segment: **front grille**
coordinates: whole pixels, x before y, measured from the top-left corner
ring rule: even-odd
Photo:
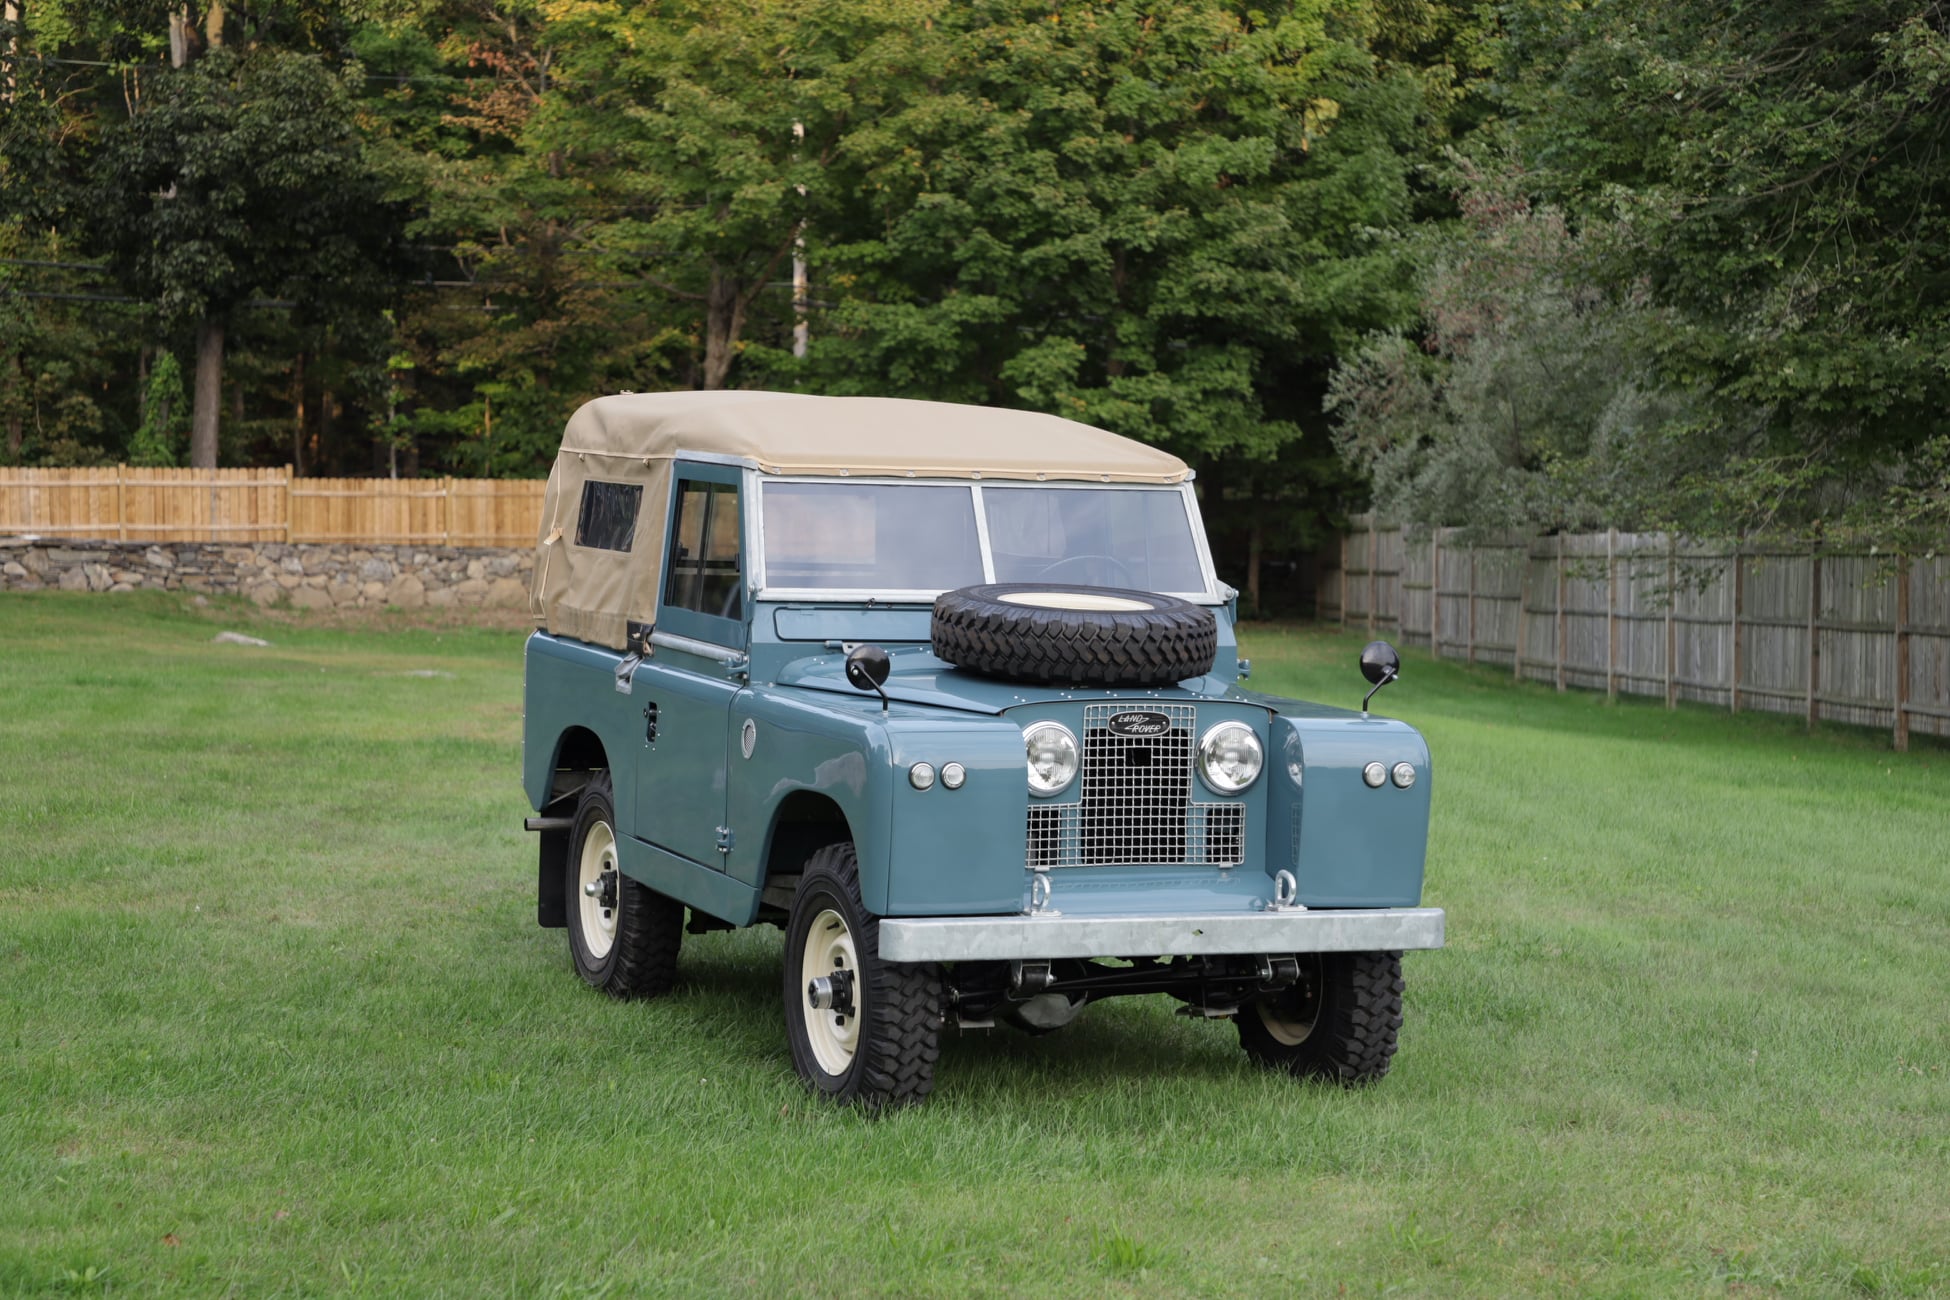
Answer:
[[[1076,866],[1153,865],[1234,865],[1244,859],[1244,804],[1204,803],[1193,801],[1196,713],[1191,705],[1144,706],[1093,704],[1085,706],[1078,802],[1036,805],[1028,809],[1026,866],[1034,870]],[[1108,726],[1112,715],[1127,712],[1162,713],[1170,725],[1158,734],[1142,736],[1115,735]]]

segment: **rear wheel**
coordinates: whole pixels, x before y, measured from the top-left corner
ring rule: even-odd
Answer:
[[[1399,952],[1299,954],[1300,977],[1291,988],[1242,1006],[1235,1017],[1242,1049],[1258,1064],[1298,1076],[1326,1078],[1354,1087],[1384,1077],[1397,1048],[1404,986]]]
[[[788,1040],[795,1069],[813,1090],[836,1101],[875,1110],[919,1103],[931,1092],[942,1020],[942,982],[938,965],[885,963],[877,953],[877,922],[860,903],[855,850],[849,842],[823,848],[808,860],[793,905],[785,940],[784,997]]]
[[[570,950],[577,972],[587,983],[619,998],[648,997],[666,992],[674,983],[684,919],[683,905],[621,874],[610,774],[598,772],[582,791],[573,825],[568,870],[564,872]]]

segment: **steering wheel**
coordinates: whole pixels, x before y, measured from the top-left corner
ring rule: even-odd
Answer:
[[[1122,580],[1107,584],[1087,584],[1092,585],[1113,585],[1134,589],[1138,586],[1129,568],[1115,557],[1099,554],[1081,554],[1066,557],[1050,565],[1038,576],[1040,580],[1061,581],[1056,576],[1061,569],[1090,562],[1100,562],[1116,570]]]

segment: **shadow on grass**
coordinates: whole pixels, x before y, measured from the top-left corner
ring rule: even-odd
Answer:
[[[1236,1075],[1241,1060],[1232,1026],[1171,1015],[1178,1003],[1159,995],[1092,1004],[1070,1025],[1049,1035],[1032,1036],[1000,1023],[993,1029],[960,1029],[951,1024],[942,1031],[938,1083],[954,1086],[975,1082],[1013,1092],[1033,1085],[1039,1098],[1095,1091],[1108,1079],[1223,1078]],[[765,1069],[787,1051],[782,998],[783,964],[777,938],[767,929],[756,932],[687,936],[676,989],[657,1004],[669,1030],[710,1040],[728,1068]]]

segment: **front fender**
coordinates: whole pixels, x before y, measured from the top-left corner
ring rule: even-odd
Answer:
[[[875,708],[770,686],[754,686],[734,699],[729,720],[728,824],[736,835],[723,865],[732,877],[754,887],[763,887],[769,838],[782,804],[795,793],[810,792],[831,800],[845,819],[858,856],[863,903],[870,911],[883,912],[886,895],[892,759],[886,730]],[[755,728],[751,753],[745,756],[740,736],[747,720]]]
[[[1426,855],[1432,776],[1429,750],[1419,733],[1406,724],[1392,719],[1346,716],[1277,718],[1269,767],[1287,822],[1291,867],[1299,884],[1299,901],[1309,907],[1413,907],[1420,903]],[[1391,768],[1405,760],[1415,767],[1414,784],[1403,790],[1387,779],[1378,789],[1365,785],[1361,771],[1372,760]],[[1287,770],[1287,757],[1297,742],[1302,778],[1296,788]],[[1269,825],[1269,841],[1279,836],[1278,820]],[[1278,855],[1269,853],[1269,871]]]

